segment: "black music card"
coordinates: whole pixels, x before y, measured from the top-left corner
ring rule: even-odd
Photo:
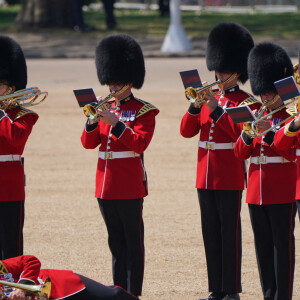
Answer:
[[[189,87],[196,88],[202,87],[202,83],[197,69],[195,69],[191,70],[183,71],[179,72],[185,89]]]
[[[74,93],[78,103],[80,107],[84,107],[87,103],[88,104],[92,103],[97,102],[97,99],[94,92],[92,88],[89,88],[85,89],[79,89],[73,90]]]
[[[235,123],[242,123],[255,120],[255,117],[249,106],[242,106],[240,107],[234,107],[226,108],[226,111]]]

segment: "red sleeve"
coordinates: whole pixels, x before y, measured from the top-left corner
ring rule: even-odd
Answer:
[[[200,113],[196,114],[191,114],[188,112],[186,112],[181,121],[180,128],[180,134],[185,138],[191,138],[198,134],[200,130]]]
[[[285,150],[280,149],[273,144],[271,147],[274,151],[276,151],[279,155],[292,162],[296,160],[296,146],[294,145],[288,148],[289,149],[283,149]]]
[[[97,147],[101,142],[100,135],[100,131],[98,126],[94,127],[87,125],[86,126],[82,133],[81,138],[81,142],[84,148],[89,149],[93,149]],[[89,130],[89,128],[92,128],[92,130]]]
[[[221,129],[234,140],[237,140],[241,133],[243,124],[241,123],[234,123],[230,116],[229,117],[228,113],[224,112],[221,116],[216,122]]]
[[[6,115],[0,121],[0,136],[5,137],[9,144],[16,146],[25,144],[32,130],[33,125],[35,124],[38,119],[38,115],[34,113],[29,113],[13,121]]]
[[[132,128],[123,125],[121,125],[125,123],[118,122],[117,126],[110,131],[116,136],[120,142],[133,151],[140,154],[144,152],[148,146],[151,140],[154,133],[155,125],[155,117],[157,113],[158,115],[158,110],[152,110],[139,117]],[[120,128],[116,128],[119,124]],[[122,129],[121,127],[124,126]]]
[[[5,266],[8,272],[12,274],[15,280],[16,280],[21,283],[33,283],[38,284],[37,278],[38,278],[40,270],[41,264],[39,260],[34,256],[28,255],[22,255],[24,256],[20,256],[4,260],[2,262]]]
[[[241,160],[245,160],[249,158],[251,156],[253,149],[253,143],[250,144],[250,140],[248,141],[248,145],[245,140],[244,142],[243,136],[245,136],[242,131],[242,133],[236,142],[234,148],[234,153],[237,158]]]
[[[282,150],[286,150],[292,147],[296,147],[297,143],[298,140],[297,135],[293,136],[289,136],[285,134],[285,127],[282,127],[280,130],[276,131],[274,138],[274,144],[277,149]],[[288,126],[289,124],[285,125]]]

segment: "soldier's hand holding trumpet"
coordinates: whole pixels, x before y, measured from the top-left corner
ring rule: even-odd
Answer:
[[[216,92],[212,90],[212,86],[216,85],[220,82],[218,81],[208,85],[207,82],[204,82],[203,87],[197,88],[192,88],[190,87],[185,90],[185,95],[187,99],[194,107],[198,107],[199,109],[204,103],[208,106],[214,106],[214,109],[218,104],[218,100],[215,98]]]
[[[92,119],[88,118],[88,123],[91,124],[92,124],[99,121],[99,119],[106,123],[106,124],[111,125],[114,127],[118,121],[118,119],[115,113],[111,112],[108,110],[103,110],[100,105],[96,110],[97,117],[94,119]],[[103,100],[102,96],[98,96],[100,97],[97,97],[97,101],[99,104]]]

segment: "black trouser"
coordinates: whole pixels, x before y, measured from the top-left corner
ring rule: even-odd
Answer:
[[[160,13],[161,16],[169,15],[170,8],[169,7],[169,0],[160,0],[158,1]]]
[[[144,227],[142,214],[143,210],[143,199],[119,200],[108,200],[98,199],[99,206],[107,228],[108,234],[108,243],[112,254],[113,264],[113,277],[115,285],[123,287],[124,289],[137,296],[141,295],[142,291],[144,268]]]
[[[102,0],[102,1],[104,8],[106,16],[106,24],[108,28],[113,28],[116,24],[116,20],[114,14],[114,4],[115,0]]]
[[[73,10],[74,26],[78,26],[80,29],[84,29],[84,25],[83,16],[82,12],[83,0],[73,0],[73,6],[72,8]]]
[[[0,225],[0,260],[8,259],[9,258],[18,256],[23,255],[23,236],[24,214],[24,201],[0,201],[0,210],[1,214]]]
[[[130,294],[120,287],[116,286],[107,286],[103,285],[100,283],[81,275],[77,274],[75,275],[78,275],[85,286],[86,288],[82,291],[76,294],[66,298],[68,299],[79,300],[133,300],[139,299],[138,298]]]
[[[210,190],[198,189],[198,195],[200,206],[202,230],[206,256],[208,277],[209,291],[228,294],[232,294],[241,292],[241,247],[241,223],[240,218],[242,191]]]
[[[256,254],[262,289],[264,298],[278,300],[288,300],[292,299],[295,258],[295,241],[294,234],[296,207],[295,203],[287,204],[261,205],[253,205],[249,204],[249,210],[254,236]]]

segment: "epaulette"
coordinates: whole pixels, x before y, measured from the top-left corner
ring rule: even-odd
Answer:
[[[143,115],[144,114],[151,110],[158,110],[155,106],[150,103],[147,102],[137,98],[134,98],[138,101],[142,103],[143,103],[143,105],[139,111],[138,112],[136,116],[136,119]]]
[[[36,114],[34,111],[21,107],[21,109],[17,114],[14,119],[14,121],[18,119],[27,114],[32,113]]]
[[[293,106],[288,106],[290,107],[286,108],[286,112],[292,116],[296,116],[298,114],[298,110],[296,105],[291,105]]]
[[[1,260],[0,262],[0,272],[1,274],[8,273],[8,271],[6,267],[5,266]]]
[[[249,97],[245,99],[238,105],[239,107],[244,106],[248,106],[256,103],[260,103],[260,104],[262,103],[251,94],[247,93],[245,94],[248,94]]]

